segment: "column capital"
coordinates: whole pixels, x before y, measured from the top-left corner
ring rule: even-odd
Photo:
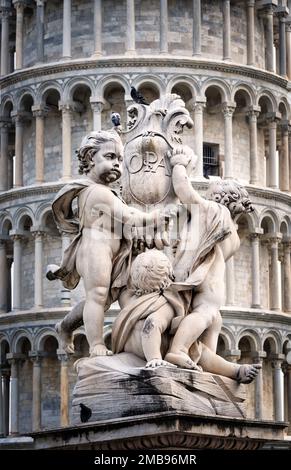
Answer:
[[[224,117],[230,117],[232,116],[234,112],[236,107],[236,103],[234,102],[223,102],[221,106],[222,112],[224,115]]]
[[[258,0],[260,1],[256,2],[256,7],[257,5],[258,10],[262,10],[263,13],[270,14],[272,13],[273,14],[275,10],[278,5],[278,0]]]
[[[61,363],[63,365],[68,365],[68,363],[69,359],[70,359],[68,354],[62,349],[57,349],[57,355],[58,359]]]
[[[254,7],[256,2],[254,1],[256,0],[248,0],[247,2],[247,6],[250,7]]]
[[[253,105],[251,106],[250,106],[246,112],[246,114],[250,117],[258,117],[258,115],[259,115],[261,111],[261,107],[259,106]]]
[[[198,98],[197,96],[196,100],[193,98],[189,100],[186,104],[187,108],[191,111],[202,112],[206,105],[206,98],[200,97]]]
[[[31,119],[31,115],[29,112],[23,111],[12,111],[11,113],[11,117],[16,126],[21,126],[26,122]]]
[[[72,102],[67,102],[59,101],[58,106],[59,106],[59,110],[63,112],[64,113],[72,113],[73,109],[72,104]]]
[[[47,233],[45,227],[41,226],[33,226],[30,228],[30,232],[34,238],[40,237],[44,237]]]
[[[29,5],[29,2],[26,0],[12,0],[13,5],[17,11],[18,10],[23,11],[25,7]]]
[[[10,230],[9,233],[9,237],[14,241],[19,240],[23,240],[26,236],[27,238],[28,232],[23,230],[16,229],[14,230]]]
[[[265,357],[266,359],[267,355],[266,351],[254,351],[251,355],[252,358],[254,363],[262,363],[264,359]]]
[[[228,349],[224,351],[224,357],[231,362],[234,362],[240,359],[241,355],[241,351],[240,350],[232,349]]]
[[[7,353],[6,356],[6,358],[9,364],[14,364],[14,365],[21,361],[22,361],[26,359],[26,355],[22,353]]]
[[[0,6],[0,18],[3,19],[9,20],[8,19],[12,14],[12,8],[11,10],[10,6]]]
[[[278,122],[281,121],[282,117],[281,113],[279,112],[269,112],[271,113],[266,113],[264,117],[267,123],[269,124],[273,124]]]
[[[285,22],[286,22],[286,19],[289,13],[289,9],[285,6],[280,5],[275,8],[275,15],[279,17],[280,21]]]
[[[39,7],[44,7],[44,6],[46,2],[46,0],[36,0],[36,6]]]
[[[103,111],[105,103],[101,100],[97,100],[90,98],[90,102],[92,110],[101,113]]]
[[[44,118],[47,114],[48,111],[47,110],[44,106],[40,105],[35,105],[31,107],[31,110],[34,117],[39,117]]]
[[[275,369],[281,369],[283,361],[285,360],[285,355],[283,354],[277,353],[273,353],[275,354],[271,354],[270,358],[272,362],[272,367]]]
[[[255,228],[257,229],[253,229],[255,230],[248,235],[250,236],[248,236],[251,241],[258,240],[260,239],[264,232],[263,229],[259,228]]]
[[[28,355],[34,366],[40,366],[41,362],[42,358],[43,360],[43,355],[41,351],[29,351]]]
[[[278,243],[280,243],[282,239],[282,234],[280,233],[269,233],[262,235],[262,242],[266,244],[269,248],[276,247],[278,246]]]
[[[12,124],[12,122],[10,118],[7,118],[3,116],[1,117],[0,118],[0,129],[7,129],[11,128]]]

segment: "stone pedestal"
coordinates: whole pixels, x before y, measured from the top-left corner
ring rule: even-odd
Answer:
[[[76,364],[78,379],[73,392],[73,423],[77,425],[81,423],[80,403],[91,410],[91,416],[86,420],[90,422],[108,419],[117,419],[129,416],[135,416],[150,413],[158,413],[168,411],[180,411],[202,416],[225,416],[239,418],[245,418],[245,386],[240,385],[234,380],[208,373],[202,373],[174,367],[162,367],[154,369],[146,369],[144,361],[129,353],[122,353],[111,357],[104,357],[80,359]]]

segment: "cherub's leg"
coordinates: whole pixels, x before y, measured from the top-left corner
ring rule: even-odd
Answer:
[[[243,364],[241,365],[232,363],[227,361],[212,351],[206,346],[202,343],[202,353],[200,358],[199,363],[202,367],[204,371],[220,375],[231,378],[238,381],[239,383],[243,383],[247,384],[253,381],[258,374],[261,368],[261,364]]]
[[[193,360],[189,356],[189,350],[192,345],[212,323],[213,319],[217,314],[217,310],[216,306],[202,302],[204,299],[203,294],[197,294],[197,302],[200,298],[200,303],[196,302],[196,309],[191,313],[185,316],[181,322],[175,334],[169,351],[165,357],[166,360],[181,367],[186,368],[201,370]]]
[[[201,337],[201,341],[210,349],[215,353],[217,349],[218,338],[221,331],[222,323],[222,319],[219,310],[217,310],[217,314],[214,318],[211,324],[205,331],[202,335]]]
[[[145,320],[142,328],[141,335],[142,346],[145,357],[147,361],[146,367],[154,367],[172,365],[162,359],[161,350],[161,338],[163,333],[167,328],[170,324],[173,317],[173,311],[170,305],[165,305],[154,313],[150,314]]]
[[[85,301],[81,301],[73,307],[71,311],[60,321],[54,326],[60,338],[60,345],[61,349],[62,349],[68,353],[74,353],[73,335],[73,331],[75,330],[83,324],[83,312]]]
[[[109,355],[113,354],[105,346],[103,337],[104,315],[104,310],[109,290],[112,267],[111,256],[111,252],[105,246],[99,249],[95,246],[91,249],[90,244],[86,253],[86,257],[78,256],[78,260],[77,269],[84,281],[84,285],[86,293],[86,299],[83,312],[83,318],[86,336],[89,344],[90,352],[90,356]],[[98,249],[98,258],[93,255]],[[88,262],[88,256],[90,256],[90,262]]]

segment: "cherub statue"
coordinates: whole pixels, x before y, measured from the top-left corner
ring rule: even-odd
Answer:
[[[158,209],[149,213],[142,212],[126,205],[110,187],[109,185],[119,179],[122,173],[123,147],[120,137],[115,131],[100,131],[91,133],[84,138],[78,151],[79,172],[87,177],[67,185],[58,193],[53,204],[53,212],[57,225],[61,231],[78,234],[64,254],[61,266],[52,265],[48,267],[47,277],[51,280],[59,278],[68,289],[75,288],[81,276],[83,278],[86,296],[82,315],[91,356],[108,355],[113,354],[105,346],[103,338],[104,311],[117,299],[120,288],[126,285],[129,273],[132,249],[132,240],[125,237],[124,228],[138,227],[150,224],[157,228],[164,220],[164,215]],[[78,196],[78,219],[72,211],[72,200]]]
[[[186,305],[183,298],[179,293],[182,286],[174,282],[173,267],[165,254],[157,250],[153,249],[137,256],[132,265],[131,270],[130,287],[127,291],[126,305],[121,311],[113,324],[112,335],[112,348],[114,353],[130,352],[147,361],[146,367],[151,368],[162,366],[176,366],[177,360],[171,361],[171,352],[173,345],[177,340],[176,335],[180,336],[179,327],[173,338],[170,337],[171,326],[177,316],[183,316],[187,319]],[[192,335],[193,341],[187,349],[188,359],[193,363],[191,368],[197,371],[204,371],[217,374],[234,379],[241,383],[250,383],[256,376],[261,366],[260,364],[247,364],[239,365],[227,361],[211,350],[203,341],[197,340],[195,331],[191,330],[187,335],[187,340]],[[190,359],[191,354],[195,357],[195,363]],[[199,322],[198,315],[195,316]],[[165,356],[168,360],[163,359]]]

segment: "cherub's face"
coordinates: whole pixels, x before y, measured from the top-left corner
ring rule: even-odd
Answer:
[[[122,172],[122,168],[121,163],[123,160],[123,148],[121,144],[112,141],[108,141],[101,146],[100,150],[95,153],[93,159],[95,164],[91,171],[90,176],[94,178],[95,181],[100,183],[107,184],[111,183],[115,181],[121,177]]]

